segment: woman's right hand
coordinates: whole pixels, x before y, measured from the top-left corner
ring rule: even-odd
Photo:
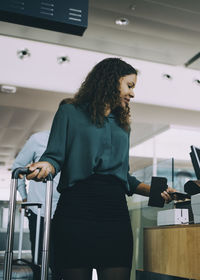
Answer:
[[[55,168],[50,163],[45,161],[43,161],[39,162],[33,163],[27,166],[31,172],[30,174],[25,177],[29,180],[36,179],[38,181],[42,181],[47,177],[49,173],[52,173],[53,176],[55,173]]]

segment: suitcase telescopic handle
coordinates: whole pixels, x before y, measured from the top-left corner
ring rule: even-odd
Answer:
[[[32,170],[31,172],[28,167],[19,167],[15,169],[12,172],[12,179],[18,179],[20,174],[25,175],[31,174]],[[45,179],[47,181],[51,181],[53,180],[53,176],[50,172]]]
[[[16,204],[16,199],[17,185],[19,174],[27,175],[31,173],[28,167],[20,167],[13,170],[12,175],[10,190],[10,197],[8,222],[6,247],[4,259],[3,280],[11,280],[12,270],[13,247],[14,237],[15,212]],[[48,279],[48,261],[49,249],[48,251],[49,243],[49,234],[50,230],[51,210],[52,201],[53,185],[53,176],[50,172],[45,179],[47,184],[46,193],[46,197],[45,201],[46,205],[45,208],[44,231],[43,250],[42,262],[41,275],[41,279],[46,280]]]

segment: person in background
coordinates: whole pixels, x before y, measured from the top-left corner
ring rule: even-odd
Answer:
[[[133,239],[130,219],[125,194],[131,195],[135,193],[149,197],[150,186],[129,175],[129,147],[130,125],[130,99],[134,97],[134,91],[137,81],[137,71],[129,64],[118,58],[107,58],[95,65],[82,84],[79,90],[72,99],[66,99],[66,103],[59,106],[54,118],[47,148],[38,162],[31,165],[28,169],[33,172],[28,175],[27,179],[43,180],[50,172],[55,175],[61,171],[61,175],[57,190],[61,193],[54,217],[53,222],[54,241],[56,245],[54,254],[55,265],[64,280],[91,280],[93,267],[97,270],[98,280],[129,280],[131,271],[133,250]],[[169,188],[161,194],[166,202],[171,202],[170,192],[174,192],[174,188]]]
[[[18,167],[22,167],[26,166],[31,163],[38,161],[45,150],[48,142],[49,135],[49,131],[42,131],[32,135],[27,141],[21,150],[18,154],[12,166],[12,170]],[[29,188],[28,193],[26,187],[26,182],[25,178],[18,180],[18,190],[22,198],[23,202],[35,203],[36,202],[42,204],[41,211],[40,236],[39,241],[38,264],[41,264],[42,252],[43,230],[44,216],[45,204],[46,184],[42,182],[36,182],[31,180],[29,184]],[[37,210],[37,206],[29,206],[26,210],[26,216],[28,217],[29,225],[30,236],[32,257],[32,261],[34,261],[35,243],[36,230]],[[60,173],[54,177],[53,185],[52,208],[52,218],[59,198],[59,194],[56,189],[59,181]],[[50,265],[52,263],[50,257]]]

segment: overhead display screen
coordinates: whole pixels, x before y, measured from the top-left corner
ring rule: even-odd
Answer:
[[[0,0],[0,21],[10,22],[27,26],[35,27],[50,30],[66,33],[82,36],[87,27],[88,21],[88,0],[27,0]]]

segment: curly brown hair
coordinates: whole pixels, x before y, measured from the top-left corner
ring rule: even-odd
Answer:
[[[119,125],[124,129],[128,131],[130,126],[130,109],[127,105],[125,108],[121,106],[121,101],[119,88],[120,84],[119,81],[121,77],[132,74],[137,74],[137,70],[127,63],[119,58],[106,58],[94,66],[87,76],[85,80],[82,84],[80,88],[73,98],[69,98],[62,102],[74,104],[76,106],[80,106],[83,104],[87,104],[87,111],[91,120],[96,126],[101,127],[104,125],[105,119],[105,114],[106,106],[109,105],[112,112],[115,116],[115,118]]]

